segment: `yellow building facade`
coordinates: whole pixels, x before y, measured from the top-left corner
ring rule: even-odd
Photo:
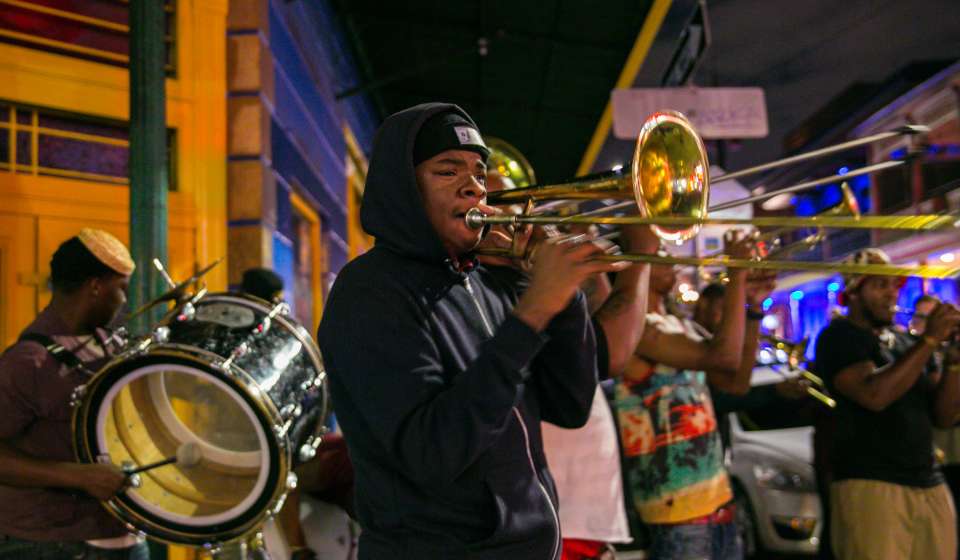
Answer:
[[[123,134],[129,116],[129,80],[126,54],[110,48],[130,32],[123,20],[124,3],[102,15],[80,2],[61,10],[18,0],[0,0],[0,115],[0,187],[0,344],[6,348],[49,300],[49,260],[57,245],[84,227],[99,227],[127,241],[129,228],[128,180],[118,164],[115,173],[93,172],[57,162],[69,148],[95,161],[101,152],[105,161],[129,145]],[[169,269],[174,278],[185,278],[198,268],[227,254],[226,119],[226,34],[227,0],[179,0],[168,3],[169,66],[166,87],[167,126],[170,132]],[[227,288],[227,266],[220,265],[204,279],[213,291]]]

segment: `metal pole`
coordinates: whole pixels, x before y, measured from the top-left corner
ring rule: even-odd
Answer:
[[[150,263],[155,258],[167,263],[167,138],[165,112],[165,83],[164,2],[157,0],[137,0],[130,3],[130,159],[130,238],[131,252],[137,267],[130,284],[131,309],[138,307],[163,291],[165,282]],[[130,327],[134,332],[143,332],[163,312],[162,305],[155,310],[138,317]]]

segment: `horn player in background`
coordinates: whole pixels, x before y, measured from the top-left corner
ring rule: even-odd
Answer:
[[[942,371],[931,358],[944,342],[956,336],[960,312],[954,305],[940,303],[932,310],[919,339],[893,328],[895,308],[903,282],[902,278],[846,274],[840,303],[848,308],[847,316],[835,318],[818,336],[815,357],[818,371],[837,401],[831,456],[831,537],[833,553],[842,560],[865,559],[920,559],[953,560],[957,555],[956,512],[942,473],[934,459],[933,426],[952,427],[960,410],[960,363],[955,349],[949,352]],[[879,249],[864,249],[850,256],[846,262],[861,264],[887,264],[891,260]]]

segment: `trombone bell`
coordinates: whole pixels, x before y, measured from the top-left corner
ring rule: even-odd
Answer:
[[[680,112],[662,111],[649,116],[641,129],[634,153],[631,170],[634,195],[643,216],[651,218],[680,217],[701,219],[706,218],[709,193],[708,181],[709,167],[706,150],[701,139],[687,119]],[[699,224],[684,226],[651,225],[654,232],[663,240],[681,243],[695,236],[701,228]]]
[[[709,166],[705,146],[691,124],[682,114],[671,111],[660,111],[648,117],[641,130],[634,152],[630,174],[606,173],[554,185],[528,187],[490,193],[487,202],[493,206],[531,200],[541,201],[558,200],[594,200],[611,199],[636,201],[642,216],[652,219],[665,218],[687,218],[697,222],[706,218],[709,195]],[[680,243],[694,237],[700,229],[700,223],[679,225],[651,225],[656,234],[665,240]]]

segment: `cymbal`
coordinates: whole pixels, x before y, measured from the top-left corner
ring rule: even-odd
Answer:
[[[184,281],[177,284],[172,288],[143,305],[133,312],[127,319],[128,321],[151,309],[161,303],[169,301],[179,301],[183,296],[189,286],[194,283],[223,261],[222,257],[200,270]]]

